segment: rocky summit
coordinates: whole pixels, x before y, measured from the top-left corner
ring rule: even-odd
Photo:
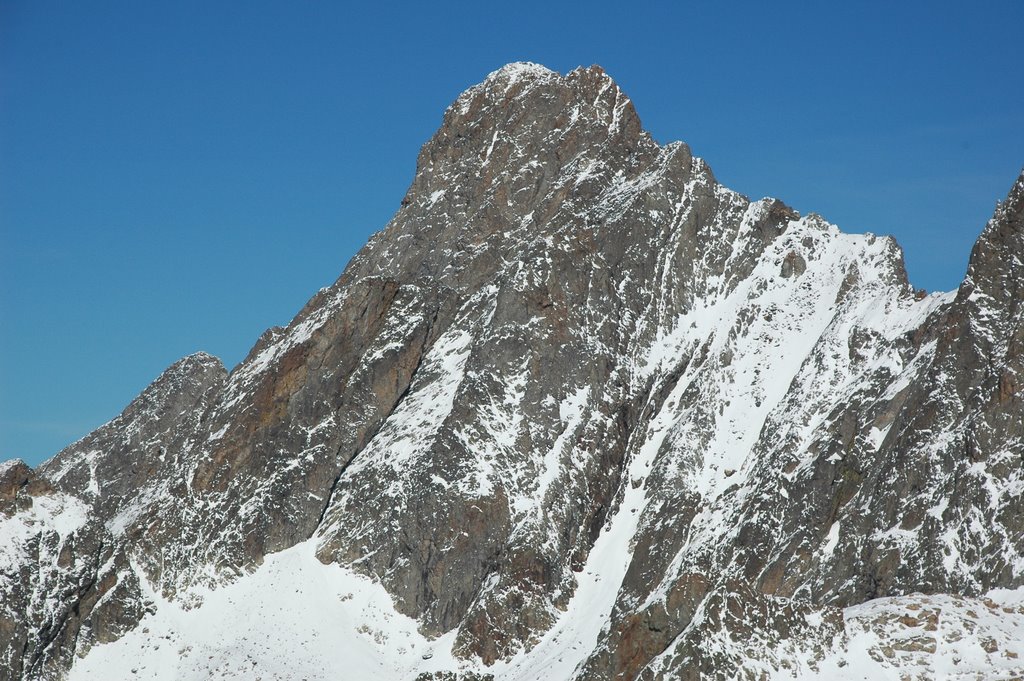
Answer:
[[[660,146],[644,130],[631,101],[598,66],[564,75],[523,62],[505,66],[459,96],[419,155],[415,177],[393,220],[354,257],[335,284],[318,292],[286,328],[269,329],[233,371],[202,352],[173,364],[116,418],[32,471],[18,460],[0,464],[0,675],[1,679],[304,679],[500,681],[638,679],[1010,679],[1024,672],[1024,174],[984,228],[958,291],[930,294],[912,289],[893,238],[850,234],[774,199],[752,201],[718,183],[708,165],[681,142]]]

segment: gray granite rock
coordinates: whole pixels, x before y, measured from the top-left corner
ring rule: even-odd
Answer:
[[[461,94],[419,155],[416,175],[393,220],[356,255],[335,284],[317,293],[287,327],[268,330],[230,375],[212,356],[194,354],[171,367],[117,418],[33,471],[17,463],[0,468],[0,518],[18,538],[17,548],[0,555],[0,679],[57,678],[92,646],[119,639],[156,606],[146,589],[186,603],[194,587],[241,580],[269,554],[312,540],[321,562],[346,566],[378,580],[428,637],[454,632],[453,652],[480,670],[459,670],[467,678],[487,678],[486,667],[539,648],[590,598],[601,618],[594,639],[573,647],[567,679],[736,677],[785,668],[801,649],[817,661],[844,639],[843,606],[917,591],[971,595],[1024,583],[1021,377],[1024,175],[977,241],[966,280],[955,294],[921,295],[909,286],[899,248],[891,238],[844,234],[817,215],[802,216],[778,200],[752,201],[718,184],[708,165],[681,143],[658,146],[644,130],[630,100],[598,66],[560,75],[536,65],[513,64]],[[759,641],[777,652],[756,663],[730,642]]]

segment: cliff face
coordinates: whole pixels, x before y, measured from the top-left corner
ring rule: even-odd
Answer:
[[[1024,175],[978,239],[965,282],[955,294],[917,295],[907,283],[900,250],[891,238],[844,234],[815,214],[804,217],[775,199],[752,202],[717,183],[708,166],[680,142],[661,147],[644,132],[631,102],[597,66],[560,75],[533,64],[512,64],[460,95],[420,154],[416,176],[395,218],[360,251],[334,285],[316,294],[287,328],[269,330],[230,375],[212,356],[194,355],[172,366],[116,419],[34,471],[8,462],[0,474],[0,650],[6,678],[102,677],[118,654],[132,656],[144,677],[239,676],[270,667],[274,678],[322,678],[337,653],[343,665],[367,662],[359,678],[406,678],[450,671],[512,679],[706,678],[711,675],[856,674],[844,658],[860,645],[866,664],[927,672],[985,632],[980,664],[1014,668],[1020,612],[972,602],[1024,583],[1021,368],[1024,231]],[[908,625],[903,612],[933,613],[961,636],[929,650],[927,617]],[[240,614],[241,600],[261,613],[217,635],[240,641],[225,653],[205,631]],[[177,651],[172,660],[144,666],[159,658],[154,630]],[[335,647],[316,648],[316,631],[336,638]],[[973,606],[990,617],[968,627]]]

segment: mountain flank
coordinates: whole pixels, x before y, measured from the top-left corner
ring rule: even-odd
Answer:
[[[802,215],[777,199],[751,200],[719,184],[708,165],[681,142],[660,146],[645,132],[631,100],[599,66],[559,74],[534,64],[508,64],[459,96],[419,154],[415,177],[395,216],[285,328],[269,329],[233,371],[203,352],[173,364],[112,421],[32,470],[19,461],[0,464],[0,679],[200,679],[213,678],[455,680],[1014,678],[1024,676],[1024,373],[1024,173],[984,227],[959,290],[925,295],[909,285],[900,248],[891,237],[846,234],[818,215]]]

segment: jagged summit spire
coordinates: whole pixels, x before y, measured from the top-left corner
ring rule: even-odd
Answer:
[[[508,105],[512,99],[523,97],[535,89],[541,89],[548,96],[556,100],[563,100],[567,91],[574,92],[597,109],[602,109],[605,115],[614,115],[616,106],[620,108],[620,115],[628,105],[632,117],[637,117],[629,99],[613,79],[599,65],[581,66],[563,75],[540,64],[522,61],[510,63],[492,72],[481,82],[469,88],[460,95],[449,109],[449,114],[453,112],[464,116],[484,100],[493,105]]]
[[[447,110],[441,126],[420,151],[415,177],[393,222],[354,259],[345,277],[357,278],[371,274],[446,272],[446,284],[462,289],[464,275],[475,268],[453,265],[452,258],[463,258],[466,254],[436,245],[452,243],[488,244],[473,253],[491,260],[499,252],[510,258],[528,240],[556,230],[586,229],[588,207],[604,203],[626,210],[629,202],[621,190],[631,183],[639,185],[662,176],[675,186],[686,181],[694,167],[686,144],[661,148],[645,131],[630,99],[599,66],[581,67],[562,75],[537,64],[513,63],[491,73],[486,79],[463,92]],[[713,183],[713,178],[702,168],[697,171]],[[660,209],[669,215],[670,205]]]
[[[514,80],[524,77],[559,77],[559,74],[555,71],[537,63],[526,61],[510,62],[489,74],[486,79],[487,81],[503,79]]]
[[[483,81],[465,90],[446,111],[441,127],[422,149],[418,162],[417,175],[405,203],[415,203],[415,195],[422,185],[431,185],[427,196],[436,198],[445,189],[433,186],[438,178],[458,174],[468,180],[461,189],[465,191],[475,178],[490,185],[503,176],[511,180],[524,175],[530,175],[543,165],[545,175],[552,179],[575,161],[580,164],[585,158],[605,167],[633,156],[658,154],[659,148],[645,131],[630,99],[599,66],[579,67],[564,75],[534,63],[516,61],[490,73]]]

